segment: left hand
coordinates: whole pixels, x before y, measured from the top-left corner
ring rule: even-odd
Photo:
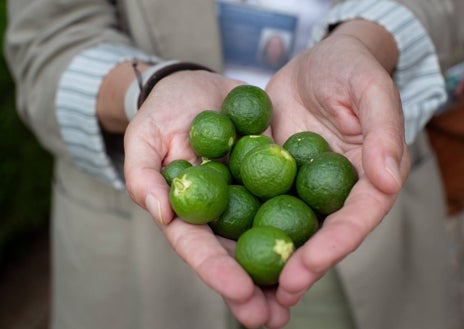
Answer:
[[[291,257],[281,274],[276,294],[278,302],[287,307],[296,304],[308,288],[330,269],[358,247],[366,237],[382,220],[393,204],[405,181],[409,168],[409,157],[404,138],[404,126],[399,95],[390,75],[359,39],[345,35],[335,35],[327,38],[314,47],[295,58],[275,75],[266,88],[274,104],[274,115],[272,125],[272,134],[277,143],[282,144],[293,133],[306,130],[314,131],[326,138],[333,150],[346,156],[356,167],[359,177],[343,208],[327,217],[321,229]]]

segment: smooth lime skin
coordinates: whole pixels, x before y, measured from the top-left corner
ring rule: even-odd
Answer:
[[[226,96],[221,107],[221,111],[229,117],[235,125],[237,132],[241,135],[249,135],[260,134],[266,130],[271,121],[273,108],[271,100],[265,91],[257,86],[247,85],[240,85],[231,90]]]
[[[189,131],[189,139],[191,147],[197,155],[204,158],[215,159],[223,157],[231,150],[236,138],[236,132],[235,127],[231,120],[225,115],[219,112],[211,110],[204,110],[195,116],[191,124]]]
[[[206,160],[201,163],[201,165],[214,169],[223,177],[227,184],[231,184],[233,179],[229,167],[225,164],[221,162],[212,160]]]
[[[321,214],[327,215],[336,211],[342,207],[352,188],[358,179],[357,172],[349,160],[341,154],[333,152],[325,152],[313,158],[313,160],[305,164],[300,168],[296,178],[296,188],[298,196],[306,202],[312,209]]]
[[[242,182],[240,171],[243,159],[247,153],[256,147],[265,144],[270,144],[274,142],[271,137],[264,135],[246,135],[239,138],[233,147],[230,154],[228,162],[230,171],[232,175],[238,182]]]
[[[261,204],[259,200],[253,195],[242,185],[229,185],[229,199],[228,206],[224,212],[215,220],[210,222],[209,224],[214,233],[227,239],[236,240],[247,230],[251,227],[256,213]]]
[[[265,144],[256,147],[252,150],[244,157],[240,171],[241,178],[244,184],[252,193],[261,198],[266,199],[273,197],[277,195],[284,194],[291,189],[297,172],[297,167],[296,162],[289,152],[279,145],[275,144]]]
[[[270,226],[278,228],[284,231],[293,241],[296,247],[303,245],[319,228],[318,218],[314,212],[303,200],[291,195],[284,194],[272,198],[263,203],[258,210],[253,221],[253,227],[264,226]]]
[[[324,152],[330,151],[330,147],[327,141],[320,135],[314,132],[308,131],[302,131],[292,135],[287,139],[283,145],[284,148],[290,152],[295,159],[299,168],[304,164],[308,162],[314,157]]]
[[[295,249],[293,242],[289,236],[281,230],[273,227],[252,227],[240,236],[237,242],[235,253],[235,258],[237,261],[251,277],[256,284],[262,286],[269,286],[278,283],[279,276],[284,266]]]
[[[178,177],[174,178],[169,193],[169,199],[172,207],[178,217],[187,222],[194,224],[205,224],[217,218],[225,211],[228,201],[228,186],[226,182],[216,170],[203,166],[194,166],[184,170],[184,172]]]
[[[169,186],[170,185],[172,184],[172,180],[178,176],[186,169],[192,166],[192,164],[186,160],[180,159],[178,159],[171,162],[163,169],[161,173],[165,179]]]

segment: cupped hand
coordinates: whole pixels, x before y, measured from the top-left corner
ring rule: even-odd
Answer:
[[[376,227],[391,208],[406,178],[409,168],[409,157],[404,138],[404,125],[399,95],[389,74],[363,43],[359,39],[346,35],[334,35],[322,41],[312,49],[303,53],[291,61],[274,76],[266,88],[274,104],[272,131],[274,139],[281,144],[293,133],[306,130],[317,132],[326,138],[334,151],[344,154],[355,166],[360,178],[353,188],[343,208],[327,217],[321,229],[302,247],[297,250],[286,265],[280,277],[279,287],[276,293],[277,301],[285,306],[295,306],[307,289],[330,269],[358,247],[372,230]]]
[[[130,123],[125,134],[125,174],[127,190],[134,201],[142,207],[149,211],[175,251],[196,273],[206,284],[222,296],[237,319],[245,325],[251,328],[266,324],[270,327],[279,327],[288,321],[288,309],[275,301],[275,294],[271,294],[255,286],[249,277],[231,255],[234,245],[229,241],[216,237],[206,225],[193,225],[176,218],[170,206],[168,196],[169,188],[160,172],[163,166],[176,159],[184,159],[197,164],[199,160],[190,147],[188,133],[191,122],[195,115],[206,109],[220,109],[223,100],[227,93],[241,82],[227,79],[217,74],[204,71],[181,71],[166,77],[157,84],[135,117]]]

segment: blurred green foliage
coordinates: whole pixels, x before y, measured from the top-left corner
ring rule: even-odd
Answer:
[[[27,242],[34,233],[47,227],[50,210],[50,190],[52,171],[52,156],[40,146],[32,133],[22,122],[15,111],[15,88],[3,56],[3,51],[0,57],[0,187],[0,265],[7,256],[20,252],[27,246]],[[6,25],[6,0],[0,0],[0,41],[3,46],[4,33]]]

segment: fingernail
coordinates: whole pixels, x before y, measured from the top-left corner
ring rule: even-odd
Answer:
[[[148,194],[145,200],[145,205],[147,209],[156,221],[157,221],[161,224],[165,224],[164,223],[161,212],[161,207],[160,203],[153,195],[149,194]]]
[[[402,185],[402,179],[401,179],[399,167],[397,163],[393,157],[388,156],[385,161],[386,161],[386,169],[392,177],[397,183],[398,187],[401,187]]]

